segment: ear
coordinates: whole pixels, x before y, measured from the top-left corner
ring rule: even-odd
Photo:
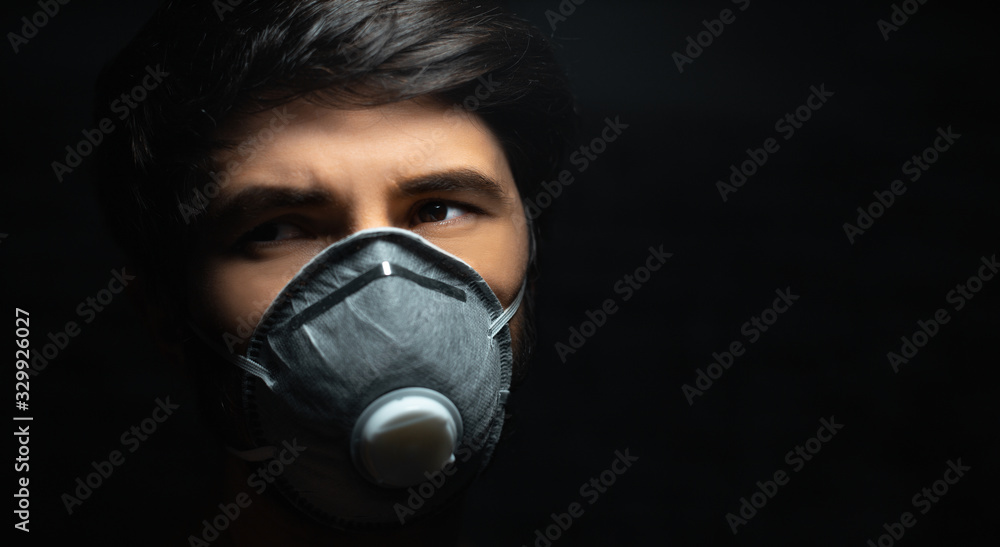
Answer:
[[[528,214],[525,215],[527,224],[529,240],[529,258],[528,263],[529,267],[535,263],[536,259],[536,238],[537,240],[536,227],[534,221]]]

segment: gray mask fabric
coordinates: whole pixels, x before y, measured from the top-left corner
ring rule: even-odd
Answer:
[[[519,306],[525,287],[506,311],[483,278],[466,263],[411,232],[391,227],[360,231],[324,249],[294,276],[265,311],[251,338],[245,356],[225,354],[244,371],[242,408],[257,448],[234,453],[250,461],[274,458],[283,441],[293,439],[304,448],[274,481],[278,489],[296,508],[333,526],[402,523],[401,506],[408,517],[433,512],[469,485],[490,460],[499,439],[512,369],[511,335],[507,324]],[[420,485],[419,504],[412,500]]]

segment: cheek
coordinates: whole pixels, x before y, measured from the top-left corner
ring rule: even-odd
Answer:
[[[262,314],[299,268],[281,264],[259,265],[231,265],[208,266],[202,273],[200,285],[191,304],[194,320],[217,333],[235,335],[239,340],[241,350],[258,322]]]
[[[505,308],[513,301],[521,287],[528,261],[528,247],[527,230],[524,226],[524,216],[520,215],[522,228],[519,230],[514,222],[506,219],[500,220],[483,231],[480,237],[468,240],[442,242],[438,243],[445,250],[461,258],[482,276]]]

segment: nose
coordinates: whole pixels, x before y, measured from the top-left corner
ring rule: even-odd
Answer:
[[[402,226],[403,220],[395,217],[392,204],[388,198],[374,188],[361,192],[355,195],[350,217],[349,230],[351,234],[365,229],[386,227],[409,228],[409,226]]]

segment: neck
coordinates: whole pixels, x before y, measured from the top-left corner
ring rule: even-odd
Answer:
[[[262,495],[246,487],[246,478],[255,471],[254,466],[227,454],[225,465],[225,485],[223,499],[231,503],[241,495],[248,495],[249,503],[241,509],[238,517],[232,520],[229,528],[232,544],[237,547],[250,547],[275,545],[320,546],[328,547],[397,546],[449,546],[458,544],[461,525],[461,499],[441,513],[416,520],[401,527],[371,531],[344,531],[327,527],[299,512],[280,499],[280,494],[273,488],[268,488]]]

